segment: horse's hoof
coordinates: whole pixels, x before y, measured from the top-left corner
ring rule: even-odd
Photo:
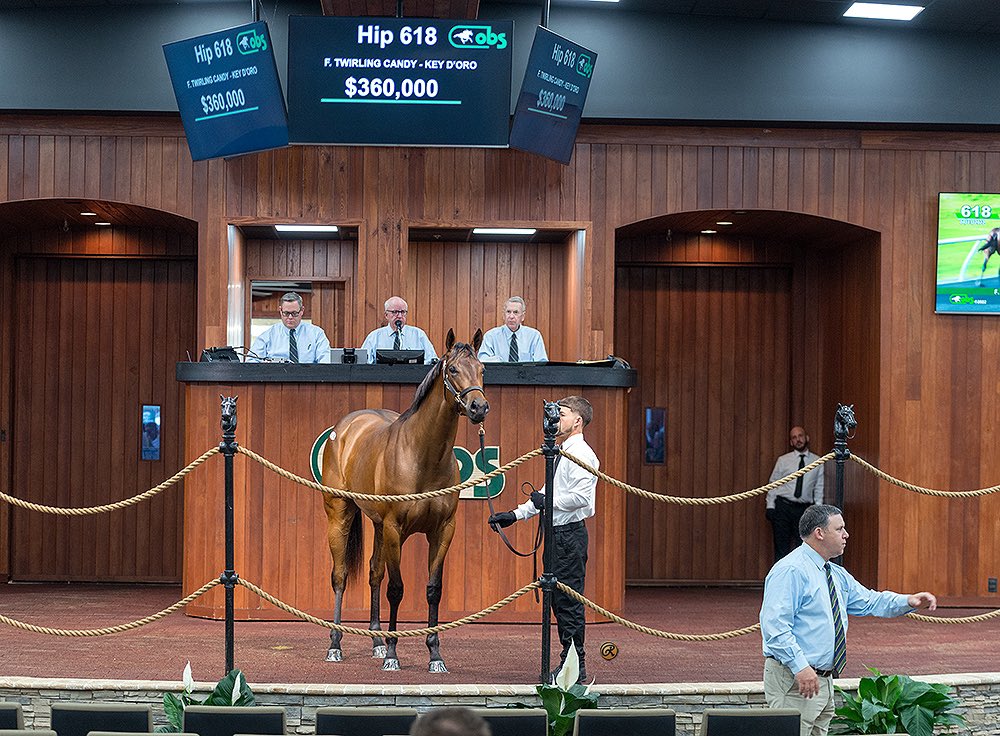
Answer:
[[[428,672],[433,673],[448,673],[448,670],[443,660],[430,660],[429,665]]]
[[[394,658],[387,658],[383,661],[382,670],[387,671],[400,671],[401,669],[400,664],[398,659]]]
[[[373,647],[372,654],[372,658],[385,659],[387,655],[387,645],[377,645]]]
[[[328,662],[339,662],[343,660],[342,649],[332,649],[332,648],[327,651],[326,660]]]

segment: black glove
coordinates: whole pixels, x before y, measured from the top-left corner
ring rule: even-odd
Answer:
[[[505,512],[501,512],[490,515],[488,523],[495,531],[499,528],[505,528],[515,523],[517,519],[514,513],[510,511]]]
[[[530,494],[530,498],[535,507],[539,511],[545,511],[546,501],[545,495],[538,491],[534,491]]]
[[[776,509],[771,508],[767,508],[765,512],[766,519],[772,523],[776,518]]]

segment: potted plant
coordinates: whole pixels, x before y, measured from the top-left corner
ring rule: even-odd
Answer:
[[[155,732],[178,733],[183,732],[183,715],[185,706],[192,705],[256,706],[255,697],[240,670],[235,669],[219,681],[211,693],[203,700],[195,699],[192,694],[195,685],[189,661],[183,672],[182,678],[184,689],[179,696],[165,692],[163,699],[164,709],[169,725],[156,727]]]
[[[590,685],[584,686],[578,683],[579,673],[579,657],[574,645],[571,645],[564,663],[551,684],[540,684],[535,687],[547,714],[548,736],[563,736],[572,732],[577,711],[581,709],[591,709],[597,707],[598,694],[590,692]]]
[[[908,734],[912,736],[932,736],[936,726],[965,725],[965,718],[953,710],[961,703],[950,694],[950,688],[943,684],[933,684],[914,680],[904,675],[883,675],[877,668],[867,667],[873,676],[860,678],[857,698],[851,695],[838,686],[836,690],[843,696],[844,704],[836,709],[832,724],[833,732],[840,734]]]

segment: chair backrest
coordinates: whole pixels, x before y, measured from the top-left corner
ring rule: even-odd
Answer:
[[[489,723],[493,736],[547,736],[547,715],[545,709],[472,708],[474,712],[485,719]]]
[[[800,713],[793,709],[707,709],[704,713],[700,732],[701,736],[776,736],[799,736],[800,728]]]
[[[417,713],[416,709],[401,707],[330,707],[316,709],[316,735],[357,736],[386,736],[387,734],[408,733]]]
[[[0,702],[0,729],[24,729],[22,709],[20,703],[4,702]]]
[[[203,736],[233,736],[237,733],[268,734],[283,734],[285,729],[285,709],[280,706],[223,706],[189,705],[184,710],[183,731]]]
[[[574,728],[574,736],[676,736],[675,712],[670,709],[623,709],[579,710]]]
[[[121,703],[84,703],[56,702],[51,704],[51,728],[60,736],[87,736],[90,731],[100,730],[115,732],[152,732],[152,710],[149,704]]]
[[[0,729],[0,736],[57,736],[56,731],[45,729],[25,729]]]

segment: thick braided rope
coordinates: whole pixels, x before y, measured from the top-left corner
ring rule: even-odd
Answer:
[[[307,479],[290,472],[271,462],[249,449],[239,446],[238,451],[285,478],[314,490],[341,498],[375,502],[406,502],[423,500],[452,494],[470,487],[483,484],[542,453],[541,448],[533,450],[489,473],[477,478],[473,478],[451,487],[410,494],[388,495],[353,492],[349,490],[332,488]]]
[[[1000,616],[1000,609],[998,609],[987,613],[974,616],[960,617],[945,617],[929,616],[912,612],[904,615],[914,620],[926,623],[941,624],[968,624],[977,623],[991,619]]]
[[[98,629],[80,630],[60,629],[33,625],[4,616],[0,615],[0,623],[4,623],[16,628],[37,633],[66,637],[95,637],[115,634],[137,628],[159,620],[181,608],[221,583],[218,578],[207,583],[200,588],[183,599],[157,613],[129,623]]]
[[[763,494],[803,475],[831,460],[835,457],[833,452],[823,456],[783,478],[760,487],[742,492],[724,496],[712,497],[680,497],[654,493],[628,484],[618,480],[590,466],[567,452],[560,450],[560,455],[568,459],[605,482],[646,499],[673,504],[706,506],[739,501]]]
[[[980,497],[1000,491],[1000,485],[996,485],[986,488],[962,491],[949,491],[932,489],[914,485],[898,479],[888,474],[854,454],[850,454],[849,458],[866,470],[887,482],[913,492],[937,497],[958,498]]]
[[[387,631],[366,629],[336,624],[313,616],[283,602],[267,593],[252,583],[239,578],[238,583],[277,607],[305,621],[343,633],[376,638],[398,638],[420,637],[453,629],[480,619],[508,605],[531,590],[540,587],[537,581],[530,583],[487,608],[451,622],[421,629]]]
[[[656,637],[679,641],[699,642],[704,641],[720,641],[752,633],[760,629],[759,623],[740,629],[713,634],[685,634],[668,632],[644,626],[620,617],[598,605],[563,583],[556,582],[558,589],[567,595],[612,621],[633,630]]]
[[[22,500],[0,492],[0,499],[16,506],[43,513],[67,516],[79,516],[95,514],[122,509],[153,497],[181,480],[187,475],[214,455],[220,452],[220,447],[213,447],[170,478],[156,486],[136,496],[113,503],[90,507],[62,508],[38,504]]]

